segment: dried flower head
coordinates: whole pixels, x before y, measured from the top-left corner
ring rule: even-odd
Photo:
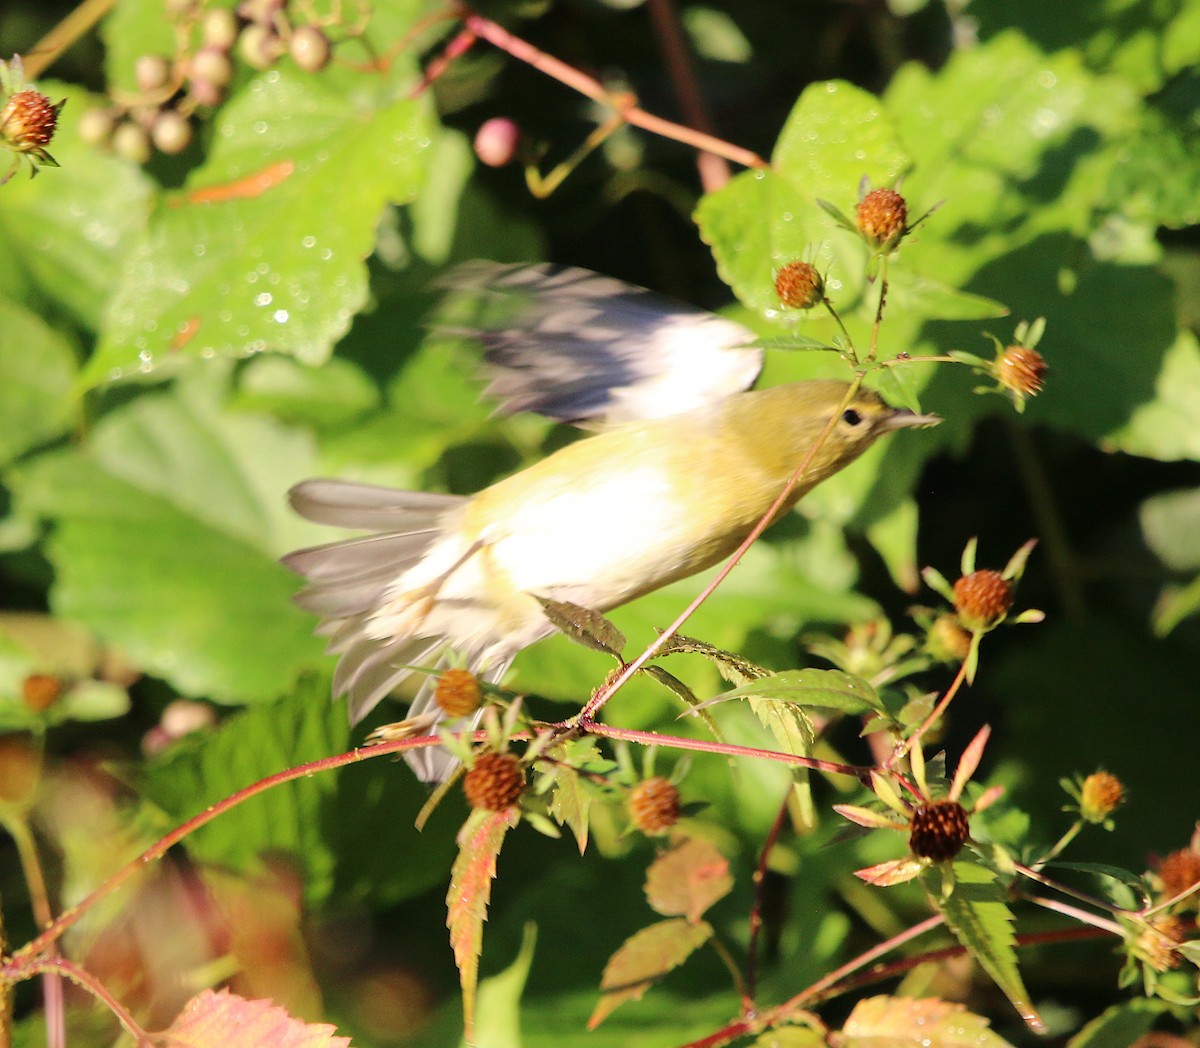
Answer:
[[[464,669],[451,668],[444,671],[438,679],[434,693],[434,699],[439,708],[451,717],[465,717],[479,709],[482,692],[478,677]]]
[[[938,862],[950,860],[958,855],[969,836],[969,826],[968,813],[958,801],[946,799],[921,805],[912,812],[910,823],[909,849],[916,856]]]
[[[1012,606],[1014,599],[1013,587],[1001,572],[989,569],[983,569],[961,576],[953,586],[954,607],[962,624],[968,630],[990,629],[1005,618]]]
[[[775,275],[774,288],[777,296],[784,307],[797,309],[809,309],[822,301],[825,289],[823,278],[814,266],[804,261],[791,261],[784,265]]]
[[[893,189],[879,188],[868,192],[859,202],[856,212],[856,226],[875,251],[886,253],[894,249],[908,231],[907,218],[907,203],[901,194]]]
[[[658,835],[671,828],[680,819],[680,791],[665,778],[656,776],[641,781],[632,790],[628,799],[628,808],[633,824],[639,831],[648,835]]]
[[[1101,770],[1091,774],[1084,779],[1080,789],[1080,814],[1086,820],[1093,823],[1103,823],[1124,799],[1124,786],[1117,777],[1106,771]]]
[[[463,786],[467,801],[472,808],[493,811],[503,811],[513,806],[519,799],[525,787],[525,772],[516,756],[509,753],[484,752],[476,755],[464,778]]]
[[[1030,347],[1019,345],[1011,345],[1004,348],[994,364],[996,376],[1002,387],[1019,397],[1032,397],[1041,391],[1047,367],[1045,360],[1037,350]]]
[[[1157,873],[1162,883],[1164,896],[1169,899],[1193,887],[1200,882],[1200,854],[1188,848],[1170,852],[1160,863]]]

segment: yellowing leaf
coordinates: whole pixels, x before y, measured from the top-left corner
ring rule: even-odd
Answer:
[[[478,960],[481,948],[482,924],[486,919],[492,880],[495,874],[497,858],[506,832],[518,822],[519,814],[514,807],[500,812],[474,812],[458,834],[459,854],[455,861],[446,900],[448,909],[447,924],[463,993],[464,1024],[468,1041],[473,1039],[475,998],[478,981]]]
[[[588,1028],[593,1029],[622,1003],[640,998],[653,983],[678,966],[712,936],[712,927],[706,922],[693,923],[683,918],[671,918],[643,929],[631,936],[610,958],[603,973],[601,987],[604,993],[588,1022]]]
[[[1005,1048],[1009,1043],[990,1030],[986,1019],[966,1010],[965,1006],[932,998],[920,999],[880,996],[860,1001],[846,1021],[840,1042],[847,1048],[969,1048]]]
[[[731,890],[732,882],[727,861],[709,841],[685,838],[657,859],[648,870],[645,889],[650,906],[665,916],[683,916],[695,923],[707,909]]]
[[[328,1024],[305,1024],[269,1001],[251,1001],[224,990],[216,991],[206,990],[190,1000],[175,1021],[159,1040],[176,1048],[212,1048],[216,1045],[226,1048],[351,1048],[351,1039],[335,1035],[335,1027]]]

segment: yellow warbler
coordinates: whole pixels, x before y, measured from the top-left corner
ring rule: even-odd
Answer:
[[[471,264],[455,276],[458,287],[509,306],[502,318],[476,318],[471,333],[484,343],[492,380],[489,388],[511,411],[528,409],[602,430],[469,497],[403,491],[336,480],[307,480],[291,490],[295,511],[312,521],[369,532],[368,536],[298,551],[284,562],[309,581],[297,603],[321,616],[330,651],[340,656],[333,687],[335,697],[348,693],[351,719],[356,723],[413,671],[453,653],[484,679],[496,683],[521,649],[554,632],[537,597],[605,611],[713,565],[733,552],[769,508],[835,413],[837,418],[780,512],[789,509],[813,486],[850,463],[881,436],[896,429],[933,424],[939,419],[891,407],[873,392],[860,389],[847,403],[848,383],[812,380],[747,393],[762,364],[752,333],[739,325],[582,270]],[[443,751],[435,747],[410,755],[419,776],[431,781],[445,777],[456,763]],[[425,682],[410,714],[433,713],[433,682]]]

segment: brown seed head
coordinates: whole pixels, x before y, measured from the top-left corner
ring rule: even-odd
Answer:
[[[1200,882],[1200,854],[1190,849],[1181,849],[1170,853],[1162,861],[1157,872],[1163,884],[1163,895],[1169,899]]]
[[[959,622],[955,615],[941,614],[931,625],[927,634],[927,647],[931,654],[940,661],[951,662],[961,662],[967,658],[970,648],[971,635]]]
[[[435,702],[449,717],[465,717],[479,708],[481,697],[481,689],[477,677],[469,671],[462,669],[447,669],[439,677],[434,694]]]
[[[1105,771],[1099,771],[1086,777],[1081,787],[1081,814],[1088,822],[1099,823],[1104,821],[1121,802],[1124,796],[1124,785],[1113,775]]]
[[[1001,621],[1012,607],[1014,596],[1011,584],[997,570],[983,569],[961,577],[954,583],[953,592],[955,609],[962,625],[969,630],[988,629]]]
[[[0,134],[10,148],[21,152],[39,150],[50,142],[56,130],[57,118],[61,103],[56,105],[45,95],[35,90],[28,89],[13,94],[0,111]]]
[[[44,712],[56,702],[63,692],[63,682],[59,677],[48,674],[33,674],[25,678],[22,687],[22,698],[26,707],[36,713]]]
[[[802,261],[791,261],[784,265],[776,275],[774,285],[776,293],[782,305],[788,308],[807,309],[811,308],[820,302],[824,295],[824,282],[819,272],[810,263]]]
[[[869,192],[858,204],[856,214],[858,228],[871,245],[880,250],[888,251],[895,247],[907,230],[907,205],[903,196],[894,190],[881,188]]]
[[[464,777],[464,791],[471,808],[492,811],[503,811],[513,806],[521,796],[525,785],[525,772],[514,754],[485,752],[476,756],[472,765]]]
[[[678,789],[664,777],[653,777],[639,782],[630,793],[628,800],[628,809],[634,826],[641,832],[648,835],[657,835],[665,832],[678,821],[680,813],[680,795]]]
[[[1031,397],[1040,392],[1043,386],[1043,378],[1047,369],[1046,362],[1040,353],[1033,349],[1017,345],[1013,345],[1006,348],[995,365],[996,376],[1003,386],[1022,397]]]
[[[912,814],[910,826],[909,848],[914,855],[940,862],[952,859],[958,854],[969,835],[968,814],[959,802],[946,799],[919,806]]]

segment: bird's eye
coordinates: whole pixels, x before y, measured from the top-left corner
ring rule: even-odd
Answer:
[[[851,409],[847,409],[842,413],[841,420],[849,426],[854,427],[858,426],[862,421],[862,416],[857,410]]]

